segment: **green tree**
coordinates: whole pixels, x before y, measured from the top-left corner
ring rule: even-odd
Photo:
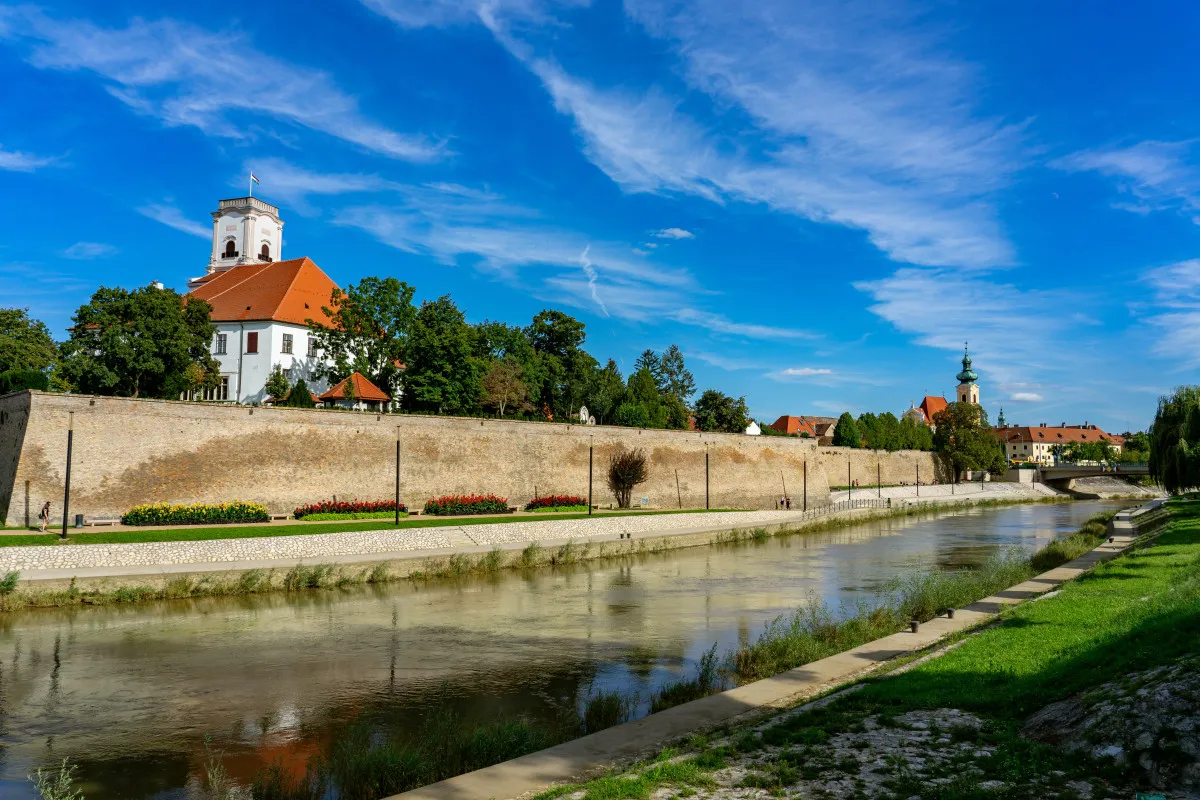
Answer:
[[[532,369],[526,368],[527,383],[539,408],[549,412],[558,418],[572,418],[584,401],[590,379],[599,364],[581,349],[585,337],[584,324],[560,311],[544,310],[533,318],[525,333],[534,351]]]
[[[501,359],[493,360],[482,381],[483,405],[497,409],[499,416],[503,417],[507,411],[527,411],[533,407],[528,401],[528,392],[522,377],[524,372],[514,356],[509,356]]]
[[[955,481],[966,470],[987,470],[994,473],[1001,473],[1007,467],[1003,446],[988,423],[986,412],[977,404],[953,402],[934,416],[935,430],[933,434],[934,449],[940,453],[953,470]]]
[[[63,345],[62,376],[79,391],[89,394],[163,398],[177,398],[188,390],[187,366],[196,363],[209,375],[219,374],[219,364],[209,355],[215,328],[210,319],[211,308],[205,301],[192,298],[186,300],[174,291],[150,285],[133,291],[102,287],[76,313],[70,337]]]
[[[1149,472],[1168,493],[1175,494],[1200,486],[1200,386],[1184,386],[1176,389],[1172,395],[1160,397],[1154,421],[1148,433],[1149,443]]]
[[[435,301],[425,301],[415,315],[407,343],[407,364],[403,402],[407,408],[444,414],[461,414],[475,410],[482,393],[479,363],[475,356],[475,330],[466,323],[462,313],[447,294]]]
[[[933,434],[930,428],[924,424],[906,417],[899,420],[898,427],[898,449],[928,451],[933,449]]]
[[[661,391],[665,388],[663,380],[663,373],[661,360],[657,354],[651,349],[646,349],[640,355],[636,361],[634,367],[634,372],[645,371],[651,375],[657,389]]]
[[[29,316],[27,309],[9,308],[0,308],[0,372],[26,371],[46,372],[58,362],[58,349],[44,323]]]
[[[849,412],[844,412],[839,418],[835,427],[832,442],[834,446],[857,448],[861,446],[862,437],[855,420]]]
[[[395,278],[365,277],[357,284],[349,284],[345,291],[335,288],[328,306],[322,308],[331,321],[328,325],[312,319],[307,321],[318,352],[330,361],[330,366],[320,368],[319,375],[334,384],[357,371],[393,397],[403,382],[403,374],[398,365],[405,363],[407,344],[415,313],[412,303],[414,288]]]
[[[689,405],[696,389],[693,375],[686,367],[683,355],[678,346],[672,343],[664,352],[659,361],[661,373],[661,381],[664,394],[677,398],[685,408]]]
[[[615,413],[623,401],[626,393],[626,386],[615,361],[610,358],[604,368],[594,371],[587,388],[587,406],[591,414],[601,424],[613,422]]]
[[[659,428],[665,428],[667,423],[668,410],[664,405],[655,378],[649,369],[643,368],[637,370],[630,375],[627,388],[626,399],[626,404],[633,403],[644,409],[647,420],[646,427]]]
[[[711,431],[743,434],[749,423],[749,413],[744,397],[735,399],[718,391],[709,389],[702,393],[694,408],[697,428],[702,431]]]
[[[287,396],[291,388],[291,385],[280,364],[276,364],[273,369],[265,385],[265,390],[270,397],[277,403]]]
[[[617,409],[614,416],[614,421],[616,425],[627,427],[646,428],[651,427],[651,420],[646,408],[640,403],[625,401]]]
[[[301,378],[290,389],[284,397],[283,401],[277,404],[284,407],[303,408],[315,408],[315,404],[312,393],[305,380]]]

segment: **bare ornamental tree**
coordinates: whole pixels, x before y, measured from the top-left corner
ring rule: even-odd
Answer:
[[[622,448],[615,453],[610,462],[607,478],[608,487],[617,498],[618,508],[630,508],[633,489],[648,479],[647,459],[642,449],[627,450]]]

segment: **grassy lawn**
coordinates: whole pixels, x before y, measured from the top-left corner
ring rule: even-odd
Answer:
[[[371,530],[420,528],[452,525],[459,526],[486,524],[582,519],[588,517],[587,512],[549,516],[515,516],[511,515],[443,518],[434,516],[409,519],[402,517],[398,526],[386,522],[391,519],[363,521],[341,521],[285,525],[242,525],[200,526],[189,528],[106,531],[82,533],[68,532],[68,544],[100,544],[142,542],[189,541],[334,533]],[[0,535],[0,547],[39,545],[56,545],[61,541],[57,533],[49,534],[31,533],[27,535]],[[612,516],[646,514],[678,514],[703,513],[704,510],[631,511],[607,511],[594,516]]]
[[[1049,704],[1141,671],[1200,653],[1200,502],[1173,502],[1171,524],[1151,546],[1132,551],[1063,586],[1058,595],[1015,607],[999,623],[965,639],[961,645],[911,670],[867,681],[864,687],[823,706],[764,725],[721,732],[714,741],[696,736],[688,748],[663,754],[694,770],[686,776],[664,774],[660,760],[582,785],[561,787],[538,796],[546,800],[583,790],[586,800],[649,797],[656,788],[674,787],[673,796],[687,797],[716,778],[721,787],[772,789],[777,796],[832,796],[971,800],[1014,797],[1132,797],[1134,789],[1148,790],[1144,776],[1110,759],[1096,759],[1023,738],[1019,733],[1027,717]],[[944,724],[949,708],[970,713],[980,724]],[[744,777],[732,785],[717,771],[726,766],[741,767]],[[878,743],[891,736],[896,747],[881,750]],[[944,727],[914,720],[936,719],[941,714]]]

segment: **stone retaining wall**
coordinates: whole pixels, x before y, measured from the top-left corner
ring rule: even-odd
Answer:
[[[401,499],[416,508],[432,496],[463,492],[495,492],[518,506],[539,493],[587,494],[589,444],[594,444],[594,500],[605,505],[615,501],[603,483],[609,457],[620,447],[641,447],[650,458],[650,478],[634,494],[656,507],[704,508],[706,451],[709,459],[709,494],[711,507],[771,508],[784,489],[800,504],[806,466],[809,506],[828,503],[828,485],[842,482],[849,462],[853,479],[873,483],[879,464],[884,483],[911,482],[919,465],[923,481],[936,473],[931,453],[888,453],[817,446],[814,440],[689,432],[321,410],[281,409],[24,392],[0,396],[0,510],[7,525],[32,524],[43,501],[51,501],[53,517],[61,519],[68,412],[76,412],[71,511],[92,518],[115,518],[134,505],[147,502],[216,502],[238,499],[262,502],[274,513],[289,513],[296,505],[331,498],[384,499],[394,494],[395,437],[401,436]]]

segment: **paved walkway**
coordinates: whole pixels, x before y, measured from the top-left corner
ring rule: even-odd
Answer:
[[[955,502],[965,500],[1005,500],[1062,496],[1063,494],[1044,484],[1022,484],[1000,481],[981,482],[912,486],[883,487],[878,490],[873,486],[861,486],[853,490],[831,491],[830,496],[833,501],[857,500],[873,498],[889,499],[911,503]]]
[[[762,527],[776,530],[792,526],[798,528],[834,514],[851,516],[869,513],[866,503],[858,503],[863,508],[831,507],[807,511],[732,511],[679,514],[601,516],[568,520],[536,520],[462,526],[451,525],[432,527],[212,540],[55,546],[49,545],[0,548],[0,573],[19,570],[22,581],[35,581],[286,568],[302,563],[352,564],[445,557],[458,553],[477,554],[493,549],[520,550],[533,541],[545,546],[559,546],[568,542],[598,542],[751,530]]]
[[[1044,594],[1085,573],[1098,563],[1114,558],[1133,542],[1133,535],[1117,535],[1114,540],[1062,566],[958,610],[953,619],[941,617],[921,625],[918,631],[895,634],[775,676],[692,702],[535,753],[394,796],[388,800],[477,800],[484,797],[505,800],[545,789],[554,784],[578,780],[651,755],[684,736],[790,705],[854,680],[897,657],[926,649],[952,634],[978,626],[1012,606]]]

